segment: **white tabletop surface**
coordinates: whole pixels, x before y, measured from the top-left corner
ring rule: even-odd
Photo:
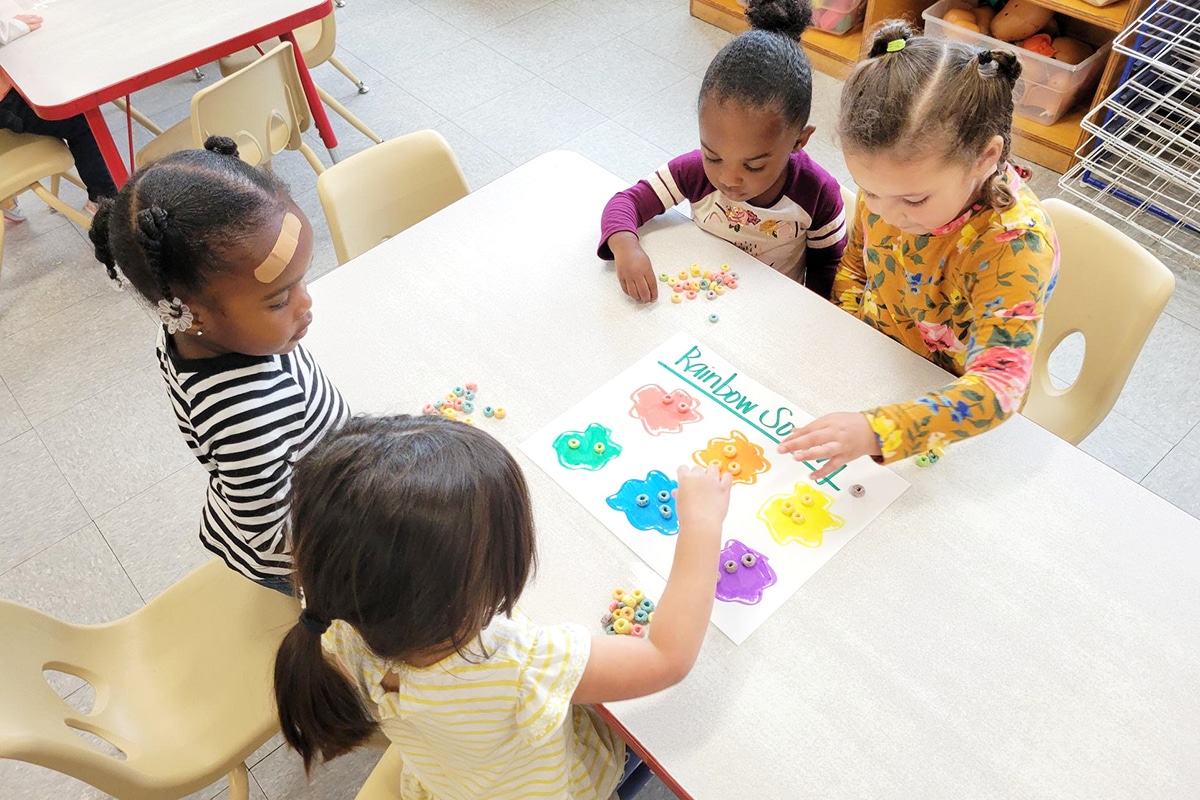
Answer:
[[[851,542],[739,648],[711,625],[696,668],[682,684],[659,695],[608,708],[696,800],[743,798],[1195,798],[1200,785],[1200,522],[1019,416],[991,433],[952,447],[940,464],[920,471],[910,461],[893,466],[913,487]],[[620,293],[612,268],[594,257],[601,207],[624,182],[575,154],[555,153],[537,158],[312,285],[315,320],[306,343],[358,412],[415,412],[453,385],[475,379],[483,402],[508,408],[508,419],[479,421],[517,453],[531,484],[539,525],[541,572],[522,603],[539,621],[578,621],[596,628],[612,587],[634,583],[637,557],[516,449],[525,438],[680,329],[696,335],[757,380],[815,414],[910,398],[946,381],[939,369],[674,213],[644,228],[643,245],[659,268],[728,262],[742,275],[741,288],[713,302],[637,306]]]
[[[330,0],[105,0],[20,0],[17,5],[44,18],[43,28],[0,48],[0,65],[34,108],[55,108],[100,94],[104,102],[127,92],[105,91],[263,27],[277,28],[280,21],[330,4]],[[232,48],[211,57],[228,55]]]

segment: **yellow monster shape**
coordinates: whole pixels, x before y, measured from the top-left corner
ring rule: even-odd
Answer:
[[[694,461],[700,466],[715,465],[722,471],[731,474],[733,483],[754,484],[758,475],[770,469],[770,462],[765,459],[763,448],[751,442],[740,432],[735,430],[727,437],[718,437],[711,440],[706,448],[693,454]]]
[[[829,496],[803,482],[797,482],[791,494],[773,496],[760,508],[758,516],[767,526],[770,533],[777,543],[785,545],[791,542],[798,542],[811,549],[822,545],[824,532],[840,529],[846,521],[828,511],[832,501]]]

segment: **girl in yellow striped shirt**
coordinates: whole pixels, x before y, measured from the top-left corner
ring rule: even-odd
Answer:
[[[295,467],[291,504],[295,574],[306,608],[280,647],[275,669],[275,691],[284,736],[309,768],[315,758],[325,761],[347,752],[381,729],[403,755],[404,773],[398,794],[408,800],[499,800],[542,797],[569,800],[608,800],[626,777],[624,742],[586,705],[648,695],[679,682],[693,666],[712,610],[714,577],[731,480],[712,468],[680,467],[676,504],[680,530],[673,567],[648,638],[591,636],[581,624],[535,625],[514,609],[536,561],[533,516],[523,474],[506,448],[481,430],[437,417],[357,418],[329,436]]]

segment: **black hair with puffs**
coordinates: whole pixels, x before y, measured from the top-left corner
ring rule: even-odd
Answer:
[[[801,128],[807,125],[811,109],[812,67],[800,44],[800,35],[811,25],[812,11],[809,0],[749,0],[745,14],[753,29],[734,38],[715,57],[706,71],[699,94],[700,103],[710,99],[720,102],[735,102],[749,107],[776,110],[788,127]]]
[[[137,171],[114,198],[101,200],[89,234],[97,257],[113,280],[118,280],[117,267],[139,294],[152,304],[163,299],[170,300],[180,292],[201,292],[209,276],[230,269],[230,253],[249,240],[290,202],[285,185],[277,178],[240,160],[234,140],[214,136],[205,141],[205,149],[175,152]]]

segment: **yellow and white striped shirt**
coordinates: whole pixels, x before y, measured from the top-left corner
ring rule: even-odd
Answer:
[[[322,644],[356,680],[360,691],[384,732],[404,756],[404,781],[400,789],[405,800],[520,800],[526,798],[554,798],[558,800],[608,800],[623,774],[624,742],[588,708],[569,703],[590,656],[591,635],[580,625],[536,626],[527,620],[496,617],[464,658],[456,653],[424,669],[390,662],[375,655],[355,630],[345,622],[335,620],[323,637]],[[399,692],[385,692],[380,684],[389,670],[399,675]]]

